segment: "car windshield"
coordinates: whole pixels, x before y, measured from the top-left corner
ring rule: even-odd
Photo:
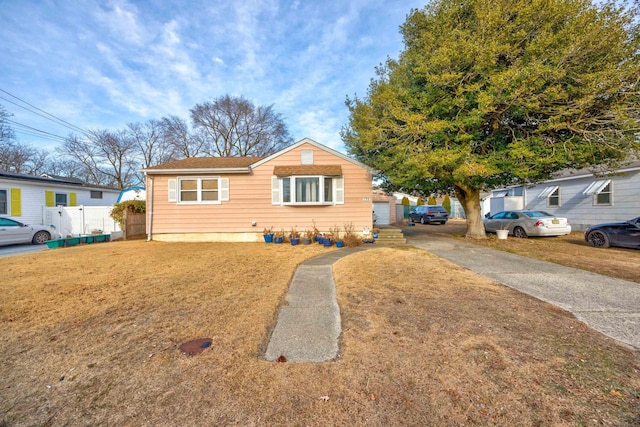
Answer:
[[[528,212],[523,212],[525,215],[531,218],[548,217],[553,216],[548,213],[543,211],[526,211]]]

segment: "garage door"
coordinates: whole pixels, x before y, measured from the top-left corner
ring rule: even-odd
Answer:
[[[373,202],[374,219],[377,221],[375,223],[379,225],[390,225],[390,202]]]

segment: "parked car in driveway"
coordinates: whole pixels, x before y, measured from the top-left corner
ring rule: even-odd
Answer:
[[[417,208],[412,210],[409,215],[409,220],[412,222],[419,222],[423,224],[429,224],[434,223],[445,224],[448,219],[448,212],[440,205],[423,205],[415,207]]]
[[[587,228],[584,234],[585,240],[595,247],[604,248],[614,246],[640,249],[640,216],[629,221],[614,223],[598,224]]]
[[[15,244],[29,243],[38,244],[43,244],[52,238],[55,234],[54,230],[51,227],[42,225],[29,225],[7,218],[0,218],[0,246]]]
[[[498,230],[508,230],[509,234],[519,238],[525,238],[529,236],[534,236],[538,237],[547,236],[559,236],[571,233],[571,226],[567,218],[557,217],[546,212],[537,210],[512,210],[510,211],[503,211],[483,220],[486,232],[491,232],[495,233]]]

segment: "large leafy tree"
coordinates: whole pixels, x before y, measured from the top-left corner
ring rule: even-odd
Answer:
[[[467,215],[468,237],[484,238],[480,209],[480,192],[494,187],[542,180],[563,169],[602,165],[613,166],[637,154],[639,122],[640,37],[638,33],[638,6],[628,7],[611,2],[597,5],[588,0],[433,0],[423,10],[412,10],[401,28],[405,47],[398,60],[390,59],[378,69],[365,98],[346,99],[350,114],[349,123],[343,128],[342,137],[351,154],[381,171],[387,184],[413,192],[454,191]]]

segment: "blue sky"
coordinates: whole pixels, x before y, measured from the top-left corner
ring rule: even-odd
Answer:
[[[403,46],[399,28],[412,8],[422,8],[428,0],[361,0],[307,1],[248,0],[194,1],[152,0],[141,2],[120,0],[98,1],[0,0],[0,89],[83,129],[123,129],[127,124],[173,114],[188,119],[189,109],[196,104],[227,94],[243,96],[258,105],[274,105],[275,111],[282,114],[295,140],[307,137],[344,152],[339,135],[340,128],[348,121],[348,111],[344,104],[346,95],[365,95],[375,67],[389,56],[396,58]],[[57,135],[66,136],[72,131],[6,101],[21,103],[0,90],[0,104],[14,114],[13,121]],[[18,132],[19,139],[38,147],[51,148],[55,142]]]

